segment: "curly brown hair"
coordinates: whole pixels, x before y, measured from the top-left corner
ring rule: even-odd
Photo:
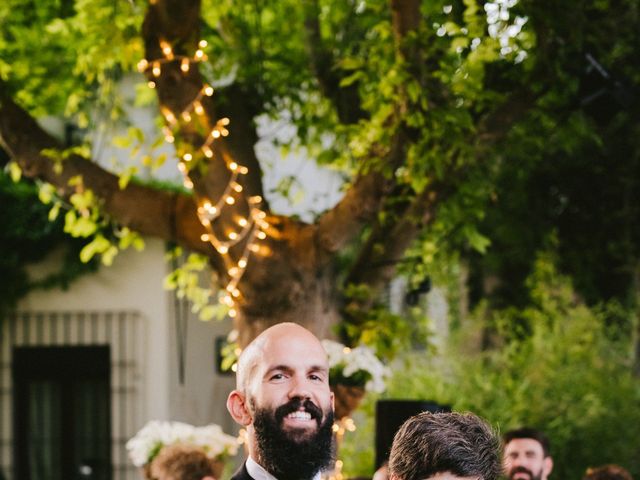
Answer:
[[[192,446],[176,444],[164,447],[151,463],[150,471],[151,477],[155,480],[203,480],[204,477],[214,477],[214,469],[212,460],[200,449]]]
[[[498,436],[488,423],[476,415],[469,413],[431,413],[425,412],[412,417],[403,424],[395,436],[391,450],[389,468],[391,475],[401,480],[423,480],[441,472],[448,472],[459,477],[476,477],[480,480],[497,480],[501,472],[500,443]]]

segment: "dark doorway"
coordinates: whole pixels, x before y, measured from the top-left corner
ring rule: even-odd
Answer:
[[[110,354],[108,346],[71,346],[67,347],[14,347],[13,352],[12,372],[14,389],[14,458],[15,478],[23,480],[74,480],[78,479],[111,480],[111,419],[110,382]]]

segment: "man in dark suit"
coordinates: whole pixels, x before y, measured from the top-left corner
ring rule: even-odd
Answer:
[[[331,464],[334,449],[332,435],[334,398],[329,386],[329,371],[327,355],[319,341],[311,332],[294,323],[281,323],[266,330],[248,345],[239,358],[236,375],[236,389],[229,394],[227,407],[234,420],[245,428],[248,434],[248,457],[240,470],[233,476],[231,480],[318,480],[321,471]]]

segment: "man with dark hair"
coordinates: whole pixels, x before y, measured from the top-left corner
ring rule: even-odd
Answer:
[[[329,369],[327,355],[319,340],[309,331],[294,323],[281,323],[264,331],[246,347],[239,358],[236,376],[236,389],[229,394],[227,408],[236,422],[246,428],[248,435],[248,458],[240,470],[233,476],[231,480],[319,480],[320,472],[331,464],[333,456],[333,420],[334,398],[329,386]]]
[[[539,430],[527,427],[507,431],[503,436],[504,460],[504,469],[509,480],[546,480],[553,468],[553,461],[550,455],[550,444],[548,439],[544,433]]]
[[[628,470],[617,464],[608,464],[598,467],[589,467],[581,480],[634,480]]]
[[[425,412],[410,418],[404,423],[395,435],[390,454],[389,469],[391,480],[496,480],[501,472],[499,438],[491,427],[481,418],[471,413],[433,413]]]

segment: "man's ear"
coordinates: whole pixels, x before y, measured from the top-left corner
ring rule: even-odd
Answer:
[[[333,391],[330,391],[330,395],[331,407],[334,412],[335,412],[335,396]]]
[[[550,475],[553,469],[553,460],[551,456],[548,456],[544,458],[543,463],[543,469],[546,476]]]
[[[233,390],[229,395],[227,402],[227,408],[233,419],[242,426],[247,426],[252,423],[252,418],[245,402],[246,400],[244,395],[239,390]]]

